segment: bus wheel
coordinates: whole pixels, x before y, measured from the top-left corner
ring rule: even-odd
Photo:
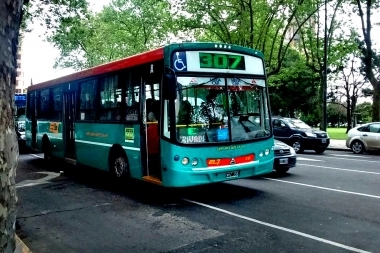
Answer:
[[[128,175],[129,173],[129,169],[127,160],[125,156],[118,153],[114,155],[113,154],[110,163],[110,168],[109,168],[111,175],[115,178],[120,179]]]
[[[44,160],[50,160],[51,158],[52,151],[51,148],[51,144],[47,136],[45,136],[47,135],[43,136],[42,143],[42,150],[44,154]]]

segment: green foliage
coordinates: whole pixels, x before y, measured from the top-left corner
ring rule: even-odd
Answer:
[[[327,114],[328,122],[332,124],[330,125],[336,126],[340,125],[343,123],[347,123],[347,111],[345,107],[343,105],[339,104],[329,103],[327,106]]]
[[[303,0],[299,1],[289,0],[277,0],[270,2],[261,0],[257,1],[219,0],[200,1],[196,0],[178,0],[173,2],[175,7],[174,12],[178,29],[186,31],[189,36],[193,36],[196,40],[203,41],[216,41],[250,47],[260,50],[266,55],[266,60],[269,76],[279,71],[287,51],[298,30],[302,28],[306,22],[310,20],[322,4],[314,0]]]
[[[317,116],[318,112],[315,108],[317,108],[318,99],[315,94],[318,94],[319,84],[319,79],[318,75],[306,66],[304,57],[295,50],[289,50],[284,60],[282,68],[278,74],[269,77],[268,81],[269,83],[269,87],[271,106],[272,111],[274,115],[279,115],[291,117],[300,116],[300,115],[307,119],[306,121],[312,125],[316,125],[319,121]]]
[[[363,102],[365,103],[358,104],[355,112],[359,114],[358,117],[358,119],[362,121],[364,123],[372,122],[372,103],[368,102]]]
[[[106,7],[99,13],[95,14],[91,13],[85,17],[70,17],[62,20],[57,30],[49,37],[49,41],[53,43],[61,52],[60,57],[56,61],[55,67],[70,67],[78,70],[91,67],[114,60],[139,53],[159,46],[168,43],[171,21],[171,16],[169,12],[170,4],[166,1],[144,0],[114,0],[110,5]]]

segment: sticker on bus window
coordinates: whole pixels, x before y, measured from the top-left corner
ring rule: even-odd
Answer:
[[[126,120],[129,121],[137,121],[138,119],[138,113],[137,109],[127,109],[126,112]]]
[[[49,132],[50,131],[52,133],[58,133],[59,126],[59,122],[50,122]]]
[[[81,112],[80,116],[81,120],[85,120],[85,113],[83,112]]]
[[[134,128],[125,128],[125,142],[128,142],[133,143],[134,141]]]

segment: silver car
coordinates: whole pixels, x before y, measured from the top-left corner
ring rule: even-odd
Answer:
[[[374,150],[380,150],[380,122],[372,122],[353,128],[348,132],[348,136],[346,140],[346,146],[352,150],[355,154],[359,154],[365,151]]]

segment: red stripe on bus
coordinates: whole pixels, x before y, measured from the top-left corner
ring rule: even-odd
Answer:
[[[164,47],[156,49],[143,53],[112,62],[101,65],[85,70],[81,71],[65,76],[59,78],[44,82],[34,85],[28,87],[28,91],[36,90],[42,88],[49,87],[51,86],[89,77],[107,73],[119,70],[126,68],[132,67],[163,59],[164,55]]]

